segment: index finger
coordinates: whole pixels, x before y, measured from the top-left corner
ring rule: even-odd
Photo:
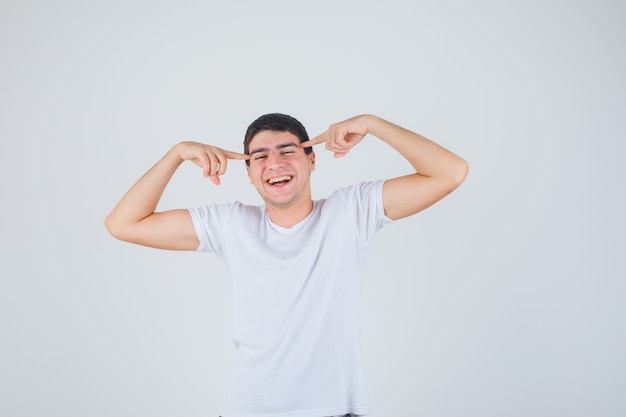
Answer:
[[[300,147],[304,148],[308,148],[318,144],[326,141],[327,132],[325,132],[317,136],[312,139],[300,143]]]
[[[247,154],[244,154],[231,151],[223,151],[225,152],[225,156],[229,159],[247,160],[251,157]]]

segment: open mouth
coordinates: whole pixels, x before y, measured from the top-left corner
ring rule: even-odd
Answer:
[[[275,186],[280,186],[285,184],[292,180],[292,176],[287,175],[283,175],[285,176],[274,177],[276,178],[271,178],[266,182],[269,184]]]

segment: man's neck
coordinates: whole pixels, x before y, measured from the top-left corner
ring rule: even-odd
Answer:
[[[266,206],[270,220],[275,224],[282,227],[290,228],[302,221],[313,211],[313,201],[309,199],[295,205],[291,205],[283,207],[278,206],[266,205]]]

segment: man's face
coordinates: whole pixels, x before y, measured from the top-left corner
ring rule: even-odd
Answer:
[[[308,156],[299,145],[300,141],[296,136],[289,132],[265,130],[258,133],[251,140],[249,146],[250,163],[247,169],[250,180],[268,206],[284,207],[301,202],[310,202],[311,198],[309,177],[315,166],[315,156],[313,151]]]

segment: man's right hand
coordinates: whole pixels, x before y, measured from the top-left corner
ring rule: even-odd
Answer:
[[[214,184],[219,185],[220,181],[219,176],[225,174],[229,159],[244,160],[249,160],[249,155],[239,153],[222,149],[218,147],[196,142],[190,142],[188,141],[177,144],[174,149],[175,154],[183,161],[188,160],[202,168],[204,177],[209,177]]]

